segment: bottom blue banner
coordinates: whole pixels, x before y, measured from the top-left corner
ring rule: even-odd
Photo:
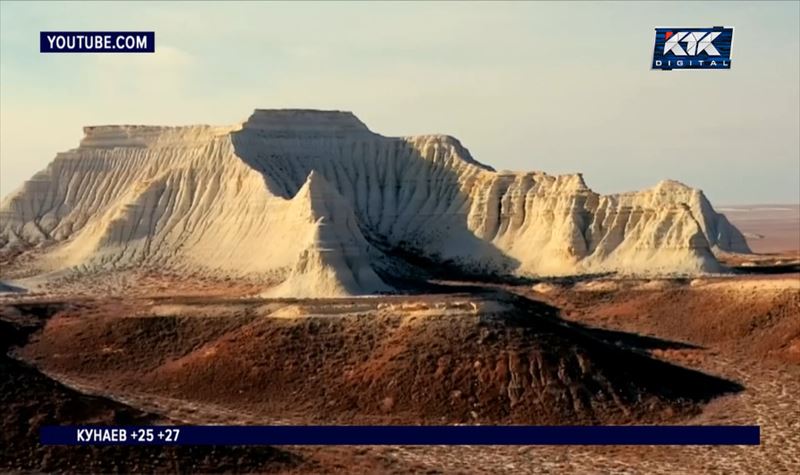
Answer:
[[[41,443],[47,445],[759,445],[761,429],[757,426],[149,426],[141,427],[119,426],[48,426],[41,429]]]

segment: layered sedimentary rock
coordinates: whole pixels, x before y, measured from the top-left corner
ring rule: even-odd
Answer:
[[[385,258],[375,247],[394,248],[476,272],[527,275],[557,275],[602,272],[641,273],[694,273],[718,270],[715,251],[748,252],[743,236],[714,210],[700,191],[669,180],[642,192],[602,196],[588,189],[580,174],[553,176],[541,172],[499,173],[475,160],[457,139],[447,136],[385,137],[372,132],[350,112],[291,110],[257,110],[245,123],[230,127],[191,126],[185,127],[116,126],[87,127],[79,147],[56,156],[55,161],[0,203],[0,245],[6,251],[42,245],[36,264],[44,271],[103,270],[145,266],[240,277],[337,281],[323,286],[337,293],[366,293],[389,290],[372,269]]]
[[[296,234],[291,238],[303,241],[306,247],[299,253],[297,260],[285,281],[264,294],[271,297],[330,297],[388,292],[393,289],[385,284],[372,267],[371,263],[383,257],[366,240],[361,233],[354,213],[348,202],[319,174],[312,171],[305,183],[292,200],[290,215],[299,219],[293,228]]]

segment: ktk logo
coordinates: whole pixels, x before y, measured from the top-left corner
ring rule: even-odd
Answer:
[[[733,28],[729,27],[716,26],[707,28],[680,27],[672,28],[656,28],[656,32],[652,66],[652,69],[662,70],[685,69],[730,69],[733,32]]]
[[[682,31],[675,33],[668,31],[665,34],[664,54],[671,53],[677,56],[695,56],[703,52],[707,53],[710,56],[720,56],[720,52],[714,47],[713,42],[721,33],[716,31],[708,32],[690,32]],[[686,47],[684,50],[680,43],[685,43]]]

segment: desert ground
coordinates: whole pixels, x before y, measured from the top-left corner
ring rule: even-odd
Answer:
[[[579,172],[554,176],[542,171],[498,171],[474,158],[458,138],[437,134],[393,138],[373,132],[351,112],[302,109],[256,109],[245,122],[224,126],[88,125],[78,146],[58,154],[49,165],[0,201],[0,397],[3,405],[0,471],[88,472],[469,473],[800,473],[800,411],[795,399],[800,385],[800,224],[797,206],[749,206],[718,212],[701,190],[667,179],[643,190],[603,195],[592,190]],[[611,424],[759,424],[763,444],[749,447],[192,447],[161,449],[40,447],[38,428],[50,424],[157,423],[201,424],[584,425]]]
[[[343,299],[273,299],[251,296],[253,289],[230,282],[188,282],[161,275],[132,273],[104,283],[82,282],[39,292],[7,293],[2,295],[3,361],[4,446],[0,466],[5,470],[60,471],[244,471],[291,473],[410,473],[554,473],[572,470],[584,473],[797,473],[800,468],[800,412],[794,399],[800,388],[800,277],[795,254],[752,258],[757,265],[747,266],[738,257],[735,274],[694,278],[652,279],[589,277],[517,282],[435,281],[427,294]],[[61,423],[154,423],[159,422],[246,424],[496,424],[515,423],[572,424],[613,423],[760,424],[763,443],[757,447],[426,447],[100,448],[40,447],[36,441],[38,426]],[[537,377],[551,392],[536,395]],[[778,273],[761,271],[773,265]]]
[[[751,249],[757,253],[790,253],[800,249],[800,205],[754,205],[746,206],[740,205],[738,206],[723,206],[718,210],[725,213],[729,220],[744,234]]]

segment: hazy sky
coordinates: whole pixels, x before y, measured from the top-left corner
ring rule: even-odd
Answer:
[[[477,159],[498,169],[543,170],[552,173],[583,172],[589,186],[603,193],[645,188],[669,177],[703,189],[714,203],[800,203],[800,2],[671,3],[408,3],[186,3],[0,3],[0,7],[0,195],[5,196],[62,151],[77,146],[84,125],[117,123],[178,124],[202,123],[225,124],[241,121],[255,108],[309,108],[353,110],[373,131],[386,135],[445,133],[458,137]],[[731,71],[650,71],[655,26],[734,26],[733,61]],[[39,54],[38,34],[43,30],[155,30],[157,54]]]

